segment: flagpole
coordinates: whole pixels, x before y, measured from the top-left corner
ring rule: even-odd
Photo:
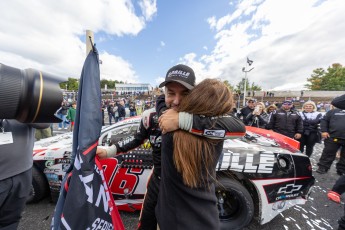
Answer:
[[[94,35],[93,31],[89,30],[86,30],[86,57],[87,57],[89,53],[93,48],[92,49],[94,42]]]

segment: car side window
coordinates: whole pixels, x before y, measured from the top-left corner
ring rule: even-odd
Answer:
[[[139,124],[133,124],[129,125],[116,128],[112,130],[110,130],[104,138],[102,142],[102,145],[104,141],[104,145],[110,145],[128,138],[131,137],[133,137],[137,132]]]

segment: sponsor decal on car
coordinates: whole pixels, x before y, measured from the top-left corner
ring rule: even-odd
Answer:
[[[70,164],[71,163],[71,159],[67,158],[57,158],[59,159],[55,159],[55,164]]]
[[[217,168],[221,169],[237,171],[237,172],[254,173],[263,173],[267,174],[272,173],[275,161],[275,157],[273,153],[255,153],[257,154],[251,153],[247,153],[249,154],[231,152],[229,149],[227,152],[224,152],[220,162],[218,162]]]
[[[206,129],[205,128],[204,133],[203,135],[209,137],[213,137],[224,138],[225,136],[225,130],[210,130]]]
[[[54,165],[54,160],[47,160],[45,163],[45,167],[49,167],[53,165]]]
[[[278,193],[279,195],[280,193],[287,194],[291,194],[291,193],[299,191],[301,189],[302,185],[288,184],[286,186],[279,188]]]

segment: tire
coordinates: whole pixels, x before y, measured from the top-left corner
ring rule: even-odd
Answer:
[[[31,190],[29,196],[27,200],[27,203],[36,203],[41,200],[48,195],[49,187],[46,179],[43,173],[39,171],[36,167],[33,167],[32,170],[32,181]]]
[[[219,213],[220,223],[220,230],[229,230],[242,229],[246,226],[249,225],[254,215],[254,205],[253,200],[251,196],[248,191],[242,184],[235,180],[223,177],[218,178],[218,184],[216,184],[216,188],[217,204]]]

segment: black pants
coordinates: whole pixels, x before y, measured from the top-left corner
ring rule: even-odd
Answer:
[[[312,132],[308,135],[304,135],[304,133],[299,141],[300,143],[300,150],[303,154],[304,150],[305,146],[306,148],[306,154],[309,158],[312,155],[314,146],[316,144],[317,140],[317,134],[316,132]]]
[[[21,214],[25,206],[25,204],[31,188],[32,176],[32,168],[22,173],[6,179],[0,181],[0,230],[13,230],[17,229],[21,216]]]
[[[157,220],[155,214],[155,208],[157,204],[158,195],[159,191],[160,183],[160,178],[154,173],[152,173],[148,183],[144,201],[139,220],[138,230],[156,230],[157,228]]]
[[[345,214],[344,215],[344,216],[339,219],[338,222],[339,226],[338,230],[345,230]],[[345,213],[345,209],[344,212]]]
[[[324,168],[328,171],[336,157],[336,152],[337,152],[339,148],[341,148],[341,152],[339,161],[336,165],[336,167],[337,171],[345,173],[345,140],[340,140],[334,141],[334,139],[332,138],[328,138],[324,140],[324,148],[321,156],[318,163],[318,166]]]

